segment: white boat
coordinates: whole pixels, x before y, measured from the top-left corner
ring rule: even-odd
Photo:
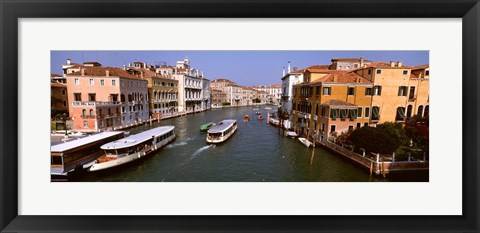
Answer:
[[[279,126],[280,124],[280,120],[279,120],[275,118],[270,118],[270,122],[272,125]]]
[[[229,138],[236,132],[237,128],[237,121],[233,119],[228,119],[220,122],[210,128],[207,133],[206,141],[209,143],[220,143],[225,141]]]
[[[96,160],[94,164],[90,167],[88,171],[93,172],[119,166],[128,163],[146,156],[168,144],[175,139],[176,136],[174,130],[175,126],[163,126],[152,129],[118,140],[102,145],[101,147],[105,152],[105,154]]]
[[[268,107],[263,108],[266,110],[269,110],[273,108],[267,106]]]
[[[299,141],[307,147],[310,147],[312,145],[312,141],[311,143],[308,139],[301,137],[297,139],[299,140]]]
[[[287,131],[285,134],[285,136],[290,137],[298,137],[298,134],[293,131]]]
[[[92,165],[92,162],[99,158],[103,153],[101,146],[106,143],[120,139],[124,137],[124,131],[107,131],[77,139],[73,139],[67,142],[51,146],[51,166],[50,170],[51,174],[51,178],[67,178],[71,172],[85,169]]]

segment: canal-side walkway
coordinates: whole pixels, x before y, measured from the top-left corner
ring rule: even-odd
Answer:
[[[385,178],[387,174],[394,172],[416,171],[427,170],[429,169],[429,162],[424,160],[406,161],[381,161],[381,158],[379,154],[375,154],[376,158],[375,160],[365,157],[365,154],[362,155],[354,152],[353,149],[349,149],[331,142],[327,141],[318,141],[317,139],[317,143],[334,153],[350,160],[364,168],[370,170],[370,176],[373,174],[377,175],[381,175]]]

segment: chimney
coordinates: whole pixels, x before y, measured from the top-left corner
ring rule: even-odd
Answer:
[[[338,78],[336,74],[334,74],[333,77],[333,82],[335,82],[335,84],[338,80]]]
[[[123,70],[126,70],[126,65],[124,63],[123,68]]]
[[[69,58],[67,58],[67,65],[70,65],[71,63],[71,59]]]
[[[395,62],[394,61],[390,61],[390,67],[395,67]]]
[[[106,77],[109,77],[109,70],[106,70]]]
[[[81,68],[81,76],[85,76],[85,69],[83,68]]]
[[[401,61],[397,61],[397,67],[401,68],[402,66],[402,62]]]
[[[293,67],[293,71],[297,71],[299,69],[297,67]]]
[[[290,73],[291,72],[290,61],[288,63],[288,68],[287,72]]]
[[[146,68],[146,63],[143,63],[143,68]]]
[[[364,63],[364,57],[360,57],[360,67],[363,67]]]

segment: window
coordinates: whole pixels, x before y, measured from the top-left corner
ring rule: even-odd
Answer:
[[[368,126],[368,123],[364,123],[364,126]]]
[[[94,84],[94,80],[93,79],[89,79],[89,83],[92,87]]]
[[[82,101],[81,98],[81,93],[74,93],[74,101]]]
[[[417,115],[422,116],[423,116],[423,107],[421,104],[418,108]]]
[[[96,101],[96,94],[94,93],[90,93],[88,94],[89,98],[89,101]]]
[[[412,115],[412,109],[413,109],[412,105],[408,105],[406,115],[407,119],[410,119]]]
[[[330,132],[335,132],[336,130],[336,126],[335,125],[331,125]]]
[[[400,86],[398,90],[398,96],[406,96],[407,94],[407,87],[405,86]]]
[[[403,75],[408,75],[408,70],[403,70]]]
[[[412,86],[411,85],[409,95],[409,99],[415,99],[415,88],[416,87]]]
[[[381,74],[382,72],[382,71],[378,69],[377,71],[376,69],[376,74]]]
[[[335,119],[338,117],[338,109],[330,109],[330,118]]]
[[[84,118],[87,114],[87,113],[86,109],[83,109],[82,111],[82,115]]]
[[[67,105],[67,101],[64,100],[63,102],[63,106],[66,107]]]
[[[399,121],[403,121],[405,118],[405,108],[403,107],[399,107],[397,108],[396,119],[394,120]]]
[[[323,90],[323,95],[331,95],[331,87],[324,87]]]
[[[368,69],[368,73],[370,76],[371,72],[371,69]]]
[[[362,107],[359,107],[358,110],[358,117],[361,118],[362,116]]]
[[[354,64],[354,68],[358,68],[358,64]]]
[[[88,127],[88,122],[87,121],[83,121],[83,127],[86,128]]]
[[[74,80],[75,85],[79,85],[79,80],[80,79],[76,78]]]
[[[326,114],[326,108],[322,107],[321,110],[321,116],[323,116],[323,118]]]
[[[104,79],[101,79],[100,81],[100,85],[103,86],[104,86]]]
[[[112,86],[116,86],[116,80],[112,80]]]
[[[382,87],[380,86],[374,86],[373,90],[373,94],[377,96],[377,95],[380,96],[381,94]]]
[[[427,71],[429,70],[425,71],[425,76],[429,76],[429,71]]]
[[[365,109],[365,118],[368,118],[370,114],[370,109],[371,108],[367,107]]]
[[[340,116],[342,120],[345,120],[347,117],[347,109],[340,109]]]
[[[348,132],[352,132],[354,127],[352,126],[354,125],[350,125],[348,129]]]
[[[365,96],[371,96],[372,94],[372,88],[366,88],[365,91]]]
[[[354,87],[349,87],[348,90],[348,95],[354,95],[355,91]]]
[[[316,89],[315,93],[316,91],[316,95],[320,95],[320,86],[317,86]]]
[[[359,128],[361,128],[361,123],[357,123],[356,126],[357,130]]]
[[[321,131],[324,132],[325,130],[325,125],[323,122],[321,125]]]
[[[346,68],[348,70],[352,69],[351,68],[350,65],[347,65]]]
[[[425,105],[424,114],[424,115],[422,116],[427,117],[429,116],[429,105],[427,105],[426,107]]]
[[[90,109],[89,112],[89,116],[92,117],[94,116],[94,112],[93,109]]]
[[[66,90],[62,89],[61,91],[62,95],[66,95]]]
[[[349,109],[349,114],[348,114],[350,119],[352,120],[357,118],[357,109]]]
[[[372,106],[372,120],[379,120],[380,115],[379,108],[378,106],[374,106],[373,108]]]

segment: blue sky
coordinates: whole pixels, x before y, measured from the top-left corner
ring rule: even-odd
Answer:
[[[331,58],[354,57],[363,57],[368,60],[389,62],[390,61],[401,61],[406,65],[421,65],[429,63],[429,51],[257,51],[247,51],[243,50],[239,51],[225,51],[221,50],[203,51],[193,51],[51,51],[51,73],[62,74],[61,68],[68,58],[72,59],[72,63],[82,63],[88,61],[95,61],[99,62],[104,66],[121,67],[126,64],[136,61],[146,62],[153,65],[159,62],[165,62],[169,65],[174,66],[178,60],[183,60],[187,55],[190,60],[190,63],[193,68],[204,71],[205,77],[211,80],[221,78],[229,79],[240,85],[252,86],[257,85],[281,84],[282,67],[287,67],[289,60],[291,63],[291,67],[297,67],[300,69],[313,65],[322,64],[330,64]]]

